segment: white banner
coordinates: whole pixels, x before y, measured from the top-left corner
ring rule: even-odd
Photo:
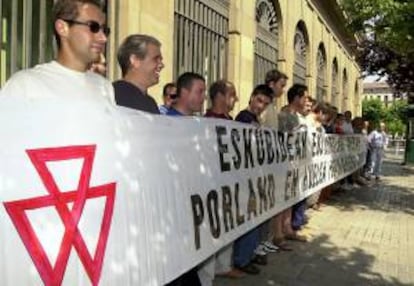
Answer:
[[[303,132],[283,135],[275,130],[215,119],[156,116],[130,110],[105,106],[79,99],[42,99],[30,101],[12,98],[0,98],[1,141],[0,147],[0,285],[161,285],[177,277],[201,262],[230,242],[287,207],[354,171],[365,162],[365,139],[361,136],[328,136]]]

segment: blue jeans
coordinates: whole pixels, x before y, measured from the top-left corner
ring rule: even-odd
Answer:
[[[260,231],[259,227],[257,227],[242,236],[235,241],[233,250],[234,264],[237,267],[243,267],[249,264],[253,258],[255,249],[258,247],[260,238]]]
[[[382,162],[383,158],[383,148],[378,147],[374,147],[371,151],[371,156],[372,164],[371,166],[373,175],[377,177],[379,177],[381,173]]]
[[[299,230],[301,227],[305,222],[305,216],[306,204],[306,200],[303,200],[297,203],[298,204],[293,205],[292,210],[292,220],[291,222],[293,231],[294,230]]]

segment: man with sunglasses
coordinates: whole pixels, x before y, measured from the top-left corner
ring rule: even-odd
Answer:
[[[99,61],[105,47],[110,30],[105,24],[105,17],[99,0],[56,0],[53,9],[54,31],[58,49],[56,60],[43,64],[38,65],[33,68],[21,71],[11,77],[2,90],[3,95],[19,96],[25,98],[35,99],[64,98],[68,99],[77,98],[114,104],[113,89],[109,81],[103,77],[89,70],[93,63]]]
[[[159,110],[161,114],[166,115],[169,109],[174,105],[177,100],[177,89],[175,83],[168,83],[164,86],[163,91],[163,100],[164,104],[159,106]]]

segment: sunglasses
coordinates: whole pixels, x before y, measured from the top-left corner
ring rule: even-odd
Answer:
[[[177,98],[177,94],[169,94],[169,97],[172,99],[176,99]]]
[[[61,19],[64,21],[72,25],[75,25],[73,24],[88,26],[91,33],[97,33],[101,30],[107,37],[110,33],[110,28],[105,25],[101,25],[97,22],[92,20],[84,22],[73,20],[65,19]]]

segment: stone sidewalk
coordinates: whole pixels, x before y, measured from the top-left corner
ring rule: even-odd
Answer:
[[[346,192],[336,193],[326,205],[319,212],[309,211],[310,221],[307,231],[311,238],[307,244],[291,243],[295,248],[293,252],[284,252],[268,255],[268,265],[261,268],[261,274],[256,276],[248,276],[239,280],[233,280],[218,278],[213,282],[215,286],[232,286],[236,285],[247,286],[284,285],[305,286],[316,285],[320,286],[359,285],[414,285],[414,168],[402,167],[398,161],[389,158],[384,164],[384,175],[381,181],[369,187],[361,188]]]

